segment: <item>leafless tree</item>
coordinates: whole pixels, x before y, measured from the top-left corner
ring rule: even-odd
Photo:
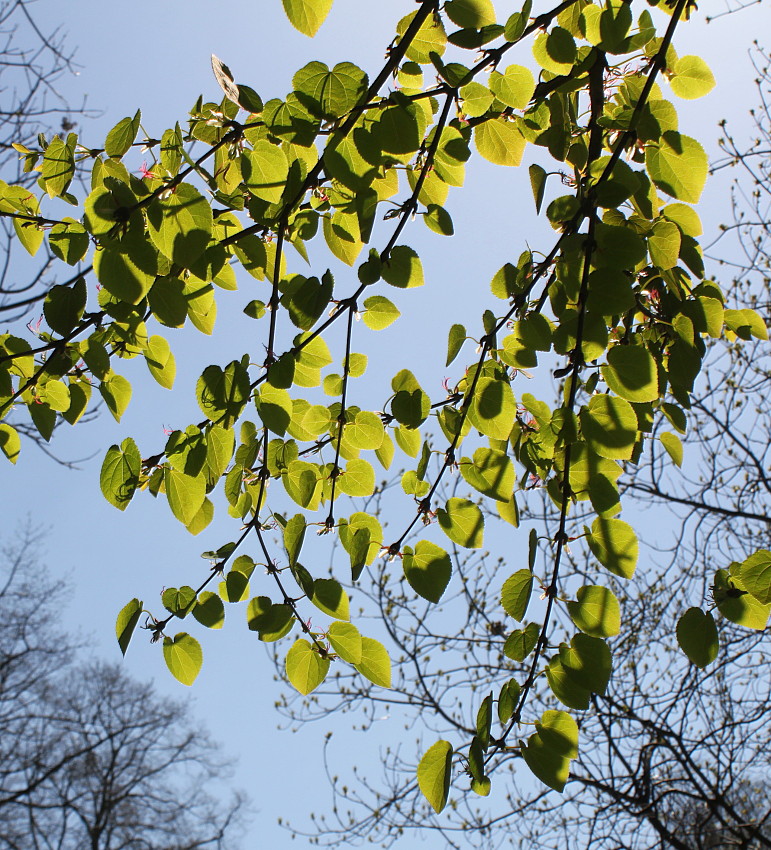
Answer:
[[[117,665],[78,661],[78,649],[61,629],[57,612],[63,601],[62,586],[50,581],[36,559],[34,535],[27,533],[5,553],[0,590],[0,849],[7,850],[182,850],[233,848],[244,817],[244,797],[228,787],[228,764],[205,731],[194,724],[184,704],[159,697],[150,685],[132,679]]]

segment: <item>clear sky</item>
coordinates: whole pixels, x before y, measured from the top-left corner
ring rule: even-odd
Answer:
[[[294,31],[284,17],[279,0],[233,0],[226,5],[198,0],[135,0],[130,4],[78,0],[72,5],[40,0],[36,14],[51,27],[61,23],[77,53],[79,76],[62,80],[62,91],[74,104],[84,96],[102,114],[79,127],[84,142],[98,145],[111,126],[140,107],[146,132],[155,136],[184,117],[200,93],[212,101],[221,99],[208,60],[213,52],[229,65],[239,82],[251,84],[265,99],[289,92],[292,72],[312,59],[354,62],[373,74],[380,67],[397,19],[416,7],[412,0],[339,0],[316,39],[310,40]],[[66,621],[89,637],[94,654],[113,659],[120,657],[114,638],[115,612],[135,594],[154,604],[161,587],[198,581],[206,565],[198,555],[212,543],[233,536],[225,519],[216,522],[198,538],[191,538],[165,508],[148,498],[139,498],[121,515],[98,492],[98,472],[106,447],[128,435],[139,436],[147,448],[162,444],[164,426],[183,427],[199,418],[191,384],[203,366],[240,356],[248,347],[238,337],[252,327],[238,315],[244,303],[257,295],[241,294],[227,307],[228,293],[220,293],[220,331],[210,339],[171,339],[181,369],[173,395],[147,380],[120,425],[104,414],[80,435],[57,432],[56,450],[65,457],[96,456],[75,473],[58,467],[27,446],[14,473],[2,472],[14,500],[4,513],[20,520],[27,514],[48,528],[48,564],[54,572],[72,577],[72,599]],[[166,671],[159,652],[138,632],[125,662],[128,670],[140,677],[154,676],[160,691],[196,701],[198,713],[228,753],[241,756],[236,781],[255,802],[260,843],[246,841],[244,847],[289,847],[289,835],[274,825],[278,815],[301,822],[309,812],[323,810],[331,799],[321,768],[322,734],[330,727],[345,745],[333,750],[334,767],[343,773],[352,759],[375,778],[378,771],[378,740],[405,735],[396,713],[367,735],[349,731],[354,720],[348,716],[302,728],[298,733],[277,732],[273,704],[279,692],[262,645],[245,628],[240,612],[222,632],[206,634],[204,668],[192,691],[176,683]],[[533,205],[525,169],[505,174],[475,157],[469,165],[466,190],[452,192],[448,207],[455,221],[456,237],[445,241],[415,222],[408,237],[423,259],[427,277],[426,291],[407,294],[424,331],[437,288],[447,293],[437,324],[435,363],[415,368],[429,392],[439,396],[446,327],[455,320],[475,329],[482,309],[477,299],[469,309],[467,292],[483,290],[501,264],[538,238],[540,231],[527,229]],[[678,52],[700,54],[712,65],[719,85],[709,97],[691,103],[677,102],[683,131],[702,140],[714,155],[718,119],[727,117],[739,136],[750,131],[746,114],[755,103],[752,68],[747,55],[754,33],[771,32],[769,9],[761,5],[706,26],[699,20],[684,28]],[[726,180],[721,177],[706,189],[701,213],[712,229],[728,217]],[[389,342],[399,345],[404,362],[425,353],[425,339],[403,324]],[[724,0],[707,0],[700,5],[714,15],[728,7]],[[498,0],[496,6],[502,19],[520,6]],[[129,363],[127,376],[140,373]]]

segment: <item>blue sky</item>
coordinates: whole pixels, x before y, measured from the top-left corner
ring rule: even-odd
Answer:
[[[138,0],[123,4],[81,0],[69,5],[40,0],[37,15],[51,27],[61,22],[78,54],[79,76],[62,80],[62,91],[74,104],[87,94],[89,105],[103,113],[79,127],[84,142],[98,145],[117,120],[142,108],[145,131],[155,136],[184,117],[200,93],[212,101],[220,98],[208,61],[213,52],[229,65],[239,82],[251,84],[265,99],[288,92],[292,73],[309,60],[352,61],[373,74],[380,66],[396,21],[416,6],[411,0],[383,3],[337,0],[328,20],[314,41],[292,30],[276,0],[233,1],[227,6],[193,0]],[[182,427],[199,417],[190,385],[206,364],[228,360],[248,349],[239,336],[252,328],[239,314],[244,302],[257,295],[239,294],[230,305],[221,297],[220,332],[212,337],[171,340],[181,369],[173,395],[144,380],[141,401],[132,405],[120,425],[105,415],[78,434],[57,433],[57,450],[66,457],[96,455],[78,474],[58,467],[28,447],[12,477],[4,473],[13,493],[12,513],[20,520],[28,514],[48,527],[48,562],[54,573],[72,576],[72,599],[66,621],[89,637],[95,655],[119,658],[113,630],[116,611],[135,594],[154,604],[161,587],[195,581],[206,569],[198,554],[213,542],[233,536],[225,522],[192,539],[164,507],[148,498],[135,500],[124,516],[107,504],[98,492],[98,471],[106,446],[138,433],[148,450],[162,443],[164,426]],[[167,676],[159,652],[138,633],[126,659],[127,670],[141,677],[153,675],[161,692],[196,701],[198,713],[228,753],[241,756],[236,782],[245,788],[256,804],[261,846],[289,847],[289,835],[274,826],[277,816],[298,820],[329,805],[329,793],[321,768],[322,734],[330,727],[344,744],[332,752],[335,765],[343,774],[355,751],[359,766],[374,776],[378,770],[378,742],[406,735],[396,715],[380,723],[372,734],[350,732],[351,717],[305,726],[295,733],[275,731],[277,716],[272,706],[279,692],[262,646],[245,630],[239,613],[222,632],[206,634],[204,669],[191,692]],[[428,283],[423,292],[409,293],[403,304],[421,319],[400,326],[385,342],[399,347],[403,362],[425,355],[426,342],[436,345],[437,356],[415,370],[431,394],[440,395],[446,328],[455,320],[475,329],[481,309],[477,300],[469,307],[468,292],[484,290],[497,268],[544,232],[531,229],[532,202],[526,168],[505,174],[476,158],[470,163],[466,190],[454,190],[447,205],[455,221],[456,237],[448,240],[431,234],[417,221],[406,238],[422,255]],[[718,119],[727,117],[739,136],[750,130],[746,114],[756,101],[748,53],[752,33],[770,31],[768,8],[757,7],[706,26],[698,20],[686,27],[678,41],[680,53],[698,53],[711,64],[719,82],[715,92],[700,101],[677,103],[683,131],[700,139],[714,155]],[[700,212],[711,229],[727,217],[727,182],[722,176],[707,187]],[[447,292],[439,317],[434,313],[437,290]],[[726,7],[722,0],[701,3],[715,13]],[[498,1],[501,18],[519,6]],[[427,315],[436,322],[437,332],[425,335]]]

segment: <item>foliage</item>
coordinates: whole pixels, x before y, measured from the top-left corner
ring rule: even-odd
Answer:
[[[473,806],[464,775],[454,775],[448,806],[441,818],[427,814],[415,782],[416,760],[407,746],[386,750],[381,777],[352,782],[341,765],[334,764],[335,805],[311,833],[314,842],[332,846],[364,839],[390,845],[412,830],[436,831],[449,847],[539,847],[592,846],[592,850],[673,848],[766,847],[771,843],[767,827],[771,807],[766,780],[768,726],[767,633],[738,625],[754,622],[760,629],[768,616],[749,595],[733,592],[721,581],[724,552],[750,553],[767,544],[770,513],[767,474],[771,419],[768,346],[723,338],[710,341],[703,375],[692,398],[692,426],[683,437],[685,462],[681,470],[672,466],[666,449],[649,452],[619,480],[627,507],[653,518],[657,533],[641,540],[642,567],[632,579],[613,585],[623,613],[624,632],[610,640],[614,670],[605,695],[595,697],[580,719],[582,746],[561,799],[539,793],[517,767],[517,753],[502,753],[487,767],[506,787],[505,795]],[[368,608],[385,621],[404,660],[391,699],[407,725],[428,723],[444,737],[469,735],[468,695],[486,693],[515,672],[522,632],[507,639],[502,652],[497,637],[502,627],[494,580],[501,564],[456,552],[454,593],[429,610],[417,609],[384,570],[376,575]],[[723,269],[734,267],[736,278],[727,285],[728,302],[769,314],[769,229],[763,196],[771,182],[769,165],[768,58],[757,54],[760,108],[755,111],[757,139],[748,149],[726,133],[726,163],[738,166],[733,225],[725,228],[721,243],[737,235],[739,248],[722,246]],[[340,671],[309,708],[288,700],[282,708],[293,721],[314,720],[340,709],[355,711],[376,735],[382,716],[380,695]],[[686,607],[717,591],[720,616],[713,610],[722,651],[701,671],[676,650],[672,634]],[[561,574],[565,584],[579,587],[595,580],[591,557],[575,549]],[[522,522],[553,522],[554,505],[546,502],[539,516],[531,500],[522,510]],[[552,705],[547,689],[534,693],[533,714]],[[449,625],[463,620],[460,633]],[[500,704],[511,697],[502,689]]]
[[[0,588],[0,730],[0,848],[33,848],[116,850],[125,846],[190,850],[200,847],[233,847],[234,834],[242,817],[243,798],[237,793],[226,804],[210,793],[227,775],[227,766],[204,731],[195,727],[181,703],[161,699],[150,685],[131,679],[116,665],[79,662],[73,641],[60,631],[59,622],[64,586],[50,582],[42,566],[35,562],[36,537],[28,532],[4,552]]]
[[[502,595],[496,646],[518,664],[472,710],[481,719],[454,741],[435,743],[420,762],[418,780],[432,807],[441,810],[460,766],[470,774],[472,790],[485,797],[496,761],[520,756],[543,784],[561,792],[583,747],[573,714],[606,697],[614,664],[608,638],[631,634],[616,578],[629,579],[637,565],[637,537],[622,513],[620,476],[661,445],[674,465],[681,463],[679,433],[686,431],[709,338],[767,339],[764,321],[751,309],[729,310],[719,284],[704,278],[697,203],[708,174],[703,146],[680,129],[663,81],[677,97],[698,98],[715,83],[703,59],[676,54],[675,34],[693,9],[690,0],[661,3],[569,0],[533,16],[530,2],[500,23],[488,0],[425,1],[399,22],[384,65],[374,78],[350,63],[309,62],[295,74],[289,96],[264,100],[215,57],[212,67],[226,97],[219,103],[196,101],[186,132],[178,124],[139,142],[140,112],[119,121],[98,149],[84,145],[75,134],[17,147],[40,192],[3,185],[0,214],[13,221],[18,241],[34,256],[43,244],[74,272],[44,298],[45,329],[34,344],[9,333],[0,338],[0,415],[25,409],[44,440],[60,418],[75,426],[97,394],[119,422],[133,394],[119,361],[142,357],[156,382],[170,389],[177,369],[165,330],[189,324],[205,335],[214,332],[218,300],[251,275],[265,292],[244,307],[262,334],[242,357],[204,368],[194,390],[203,419],[171,434],[165,445],[140,450],[131,436],[108,450],[99,480],[106,499],[123,511],[143,490],[161,499],[190,533],[200,534],[223,507],[241,531],[203,553],[212,567],[197,585],[164,590],[163,614],[134,598],[118,616],[117,637],[124,652],[139,622],[159,641],[171,674],[192,685],[204,659],[200,640],[174,624],[190,615],[202,626],[220,628],[231,604],[247,602],[248,627],[269,643],[300,630],[285,656],[285,675],[303,696],[345,665],[376,687],[390,688],[393,673],[385,646],[353,625],[346,584],[367,582],[379,552],[401,564],[413,593],[436,605],[452,585],[450,549],[483,550],[498,519],[516,536],[522,512],[544,492],[557,513],[530,535],[528,567],[499,568],[491,578]],[[550,246],[513,257],[490,281],[500,308],[483,312],[478,329],[449,328],[447,364],[463,358],[442,399],[432,399],[407,363],[395,373],[378,411],[355,395],[355,384],[380,352],[366,341],[400,317],[390,296],[426,283],[419,254],[401,240],[408,221],[419,216],[433,232],[449,237],[455,229],[445,205],[450,187],[461,187],[472,154],[501,167],[519,167],[527,155],[535,205],[556,233]],[[716,601],[746,595],[758,616],[744,624],[762,629],[768,616],[768,552],[726,562],[715,580]],[[414,465],[400,480],[415,509],[394,533],[381,511],[349,510],[347,498],[368,500],[376,493],[375,463],[388,470],[398,449]],[[676,638],[699,667],[715,658],[713,616],[682,608]],[[354,266],[371,242],[353,285],[340,285],[329,267],[311,276],[291,271],[290,245],[304,262],[322,240],[337,265]],[[314,34],[331,8],[331,0],[284,0],[287,16],[305,34]],[[523,376],[535,368],[552,370],[561,390],[554,408],[523,389]],[[331,539],[338,540],[349,561],[329,578],[309,571]],[[583,588],[565,582],[570,544],[595,558]],[[123,161],[138,145],[151,150],[155,162],[135,176]],[[4,423],[0,446],[13,463],[20,449],[16,429]],[[71,183],[78,165],[91,171],[90,192],[80,199]],[[449,474],[457,468],[475,496],[445,492]],[[307,615],[315,609],[333,622],[314,628]],[[77,208],[78,216],[53,217],[63,202]],[[538,65],[538,78],[524,64],[505,64],[510,55]],[[535,711],[544,685],[549,688],[548,708]],[[675,429],[657,436],[663,420]],[[361,313],[368,333],[354,326]]]

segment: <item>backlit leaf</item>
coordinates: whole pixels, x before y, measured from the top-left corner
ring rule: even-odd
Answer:
[[[314,36],[326,18],[333,4],[333,0],[282,0],[285,12],[292,25],[302,33],[310,37]]]
[[[307,640],[299,638],[288,651],[285,663],[287,676],[291,684],[303,695],[307,695],[317,688],[324,680],[331,664],[328,658],[322,658],[314,648]]]
[[[355,664],[356,669],[366,678],[374,684],[384,688],[391,688],[391,663],[386,649],[381,643],[374,639],[362,636],[362,652],[361,661]]]
[[[202,666],[203,656],[201,647],[198,641],[187,633],[178,633],[173,639],[166,637],[163,642],[163,654],[168,668],[174,677],[183,684],[190,686],[195,681]]]
[[[698,608],[692,606],[680,617],[677,624],[676,633],[679,646],[693,664],[702,669],[717,658],[719,647],[718,632],[711,613],[702,611]]]
[[[525,615],[532,591],[533,581],[533,575],[530,570],[524,569],[516,572],[504,582],[501,593],[501,605],[510,616],[519,621],[523,620]]]
[[[405,575],[409,584],[419,595],[428,600],[435,603],[440,600],[449,583],[452,572],[452,564],[449,555],[440,547],[429,541],[422,540],[417,543],[414,550],[405,548],[403,555],[403,567]]]
[[[122,608],[117,617],[116,624],[116,635],[122,654],[125,655],[127,649],[135,628],[141,615],[143,607],[143,603],[139,600],[134,598]]]
[[[447,802],[451,778],[452,758],[452,746],[448,741],[440,740],[431,747],[422,757],[417,768],[417,774],[418,784],[421,792],[437,814],[443,810]]]
[[[437,517],[440,527],[451,540],[461,546],[474,549],[483,546],[484,519],[479,507],[467,499],[452,497],[447,501],[445,509],[437,508]]]

